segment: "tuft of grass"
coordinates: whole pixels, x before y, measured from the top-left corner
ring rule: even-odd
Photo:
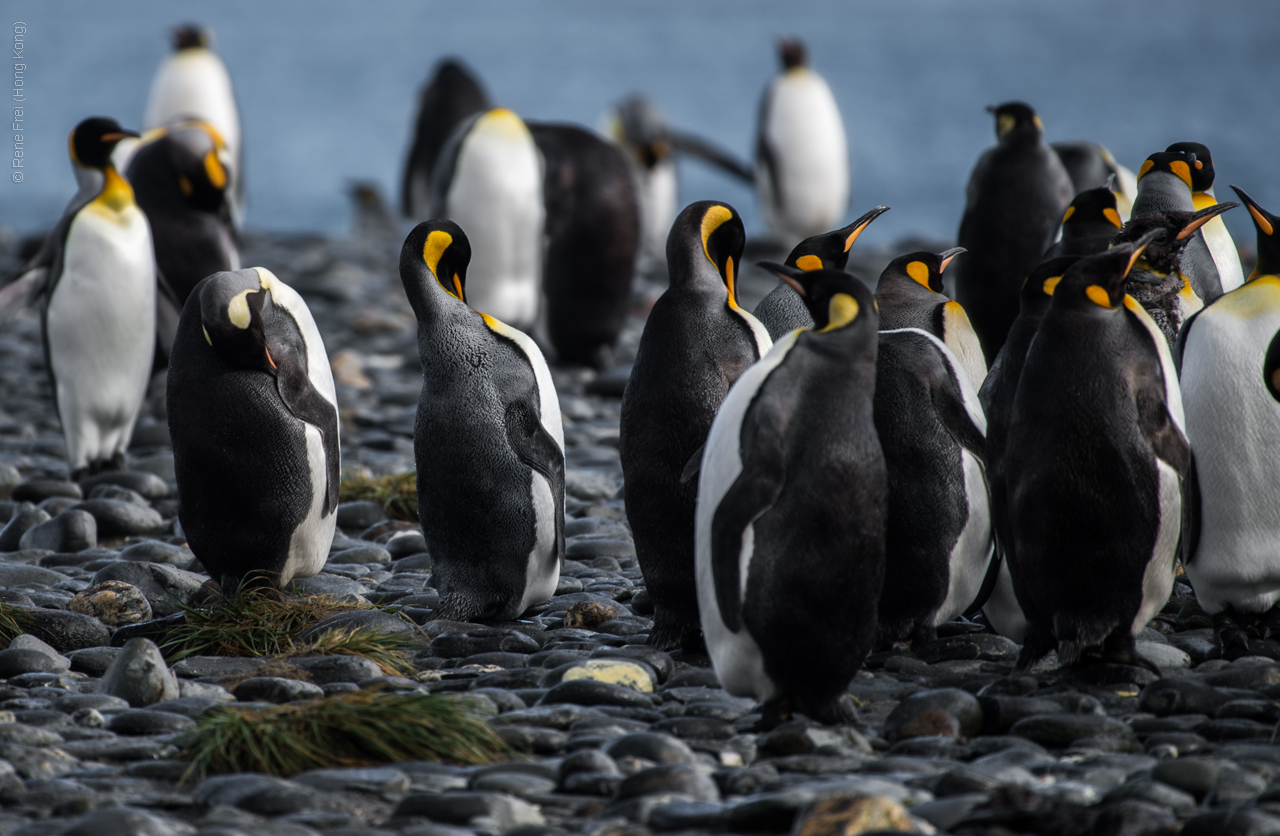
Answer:
[[[353,655],[367,658],[379,665],[385,674],[413,678],[416,672],[407,660],[405,651],[415,643],[413,636],[361,628],[351,630],[334,630],[326,631],[309,644],[295,647],[290,655],[301,656]]]
[[[302,703],[280,705],[259,711],[220,706],[197,719],[197,727],[181,739],[181,756],[192,762],[184,778],[250,771],[286,777],[311,769],[357,767],[410,760],[424,760],[468,765],[490,763],[510,757],[509,746],[463,701],[446,694],[390,693],[369,690],[338,694]]]
[[[6,647],[17,636],[26,632],[29,619],[27,610],[12,604],[0,602],[0,639]]]
[[[375,477],[361,473],[347,472],[340,482],[339,502],[374,501],[382,504],[389,518],[419,523],[416,473],[411,472]]]

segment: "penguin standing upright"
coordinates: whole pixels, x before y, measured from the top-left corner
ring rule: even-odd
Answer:
[[[1238,250],[1226,226],[1220,217],[1215,217],[1199,230],[1217,268],[1221,288],[1224,293],[1239,287],[1245,282]],[[1195,162],[1191,165],[1192,199],[1195,210],[1199,211],[1217,203],[1213,190],[1215,171],[1210,150],[1204,144],[1193,142],[1179,142],[1169,146],[1166,151],[1184,151],[1195,155]]]
[[[240,256],[227,198],[228,178],[226,149],[205,123],[189,122],[158,131],[159,135],[142,143],[132,156],[126,175],[134,190],[138,204],[149,220],[155,245],[156,260],[164,279],[175,295],[180,310],[196,284],[213,273],[240,270]]]
[[[1123,293],[1125,276],[1150,237],[1076,261],[1054,288],[1052,301],[1028,350],[1009,425],[1004,464],[1013,547],[1010,554],[1013,585],[1029,625],[1017,668],[1024,671],[1056,646],[1060,664],[1075,665],[1087,649],[1102,644],[1103,660],[1155,667],[1136,653],[1134,637],[1169,599],[1184,513],[1183,492],[1191,455],[1184,433],[1183,409],[1170,353],[1160,332],[1139,305]]]
[[[522,331],[532,329],[539,312],[545,212],[543,193],[543,164],[529,129],[516,114],[505,108],[493,108],[460,125],[443,148],[432,170],[430,216],[451,218],[467,231],[474,244],[468,298],[474,307]]]
[[[340,475],[340,436],[334,382],[321,336],[302,297],[263,267],[213,274],[197,285],[184,307],[170,358],[166,397],[179,497],[179,519],[192,551],[228,597],[245,582],[283,587],[292,579],[313,576],[324,566],[335,529]]]
[[[1138,193],[1129,222],[1137,221],[1144,214],[1164,212],[1197,212],[1193,194],[1192,172],[1197,161],[1195,154],[1188,151],[1166,151],[1150,155],[1140,169],[1138,176]],[[1223,293],[1220,276],[1214,259],[1200,231],[1196,231],[1186,243],[1179,261],[1180,271],[1187,280],[1196,297],[1203,303],[1211,302]]]
[[[1136,177],[1130,169],[1118,163],[1104,146],[1090,141],[1058,141],[1050,144],[1070,176],[1075,194],[1096,188],[1105,187],[1112,191],[1116,201],[1116,209],[1123,221],[1128,219],[1136,192]]]
[[[162,63],[154,77],[144,116],[144,129],[149,130],[192,119],[204,120],[216,131],[227,151],[228,199],[234,224],[238,229],[242,223],[244,204],[243,165],[240,120],[231,81],[224,63],[212,49],[212,34],[197,25],[184,25],[174,31],[173,51]]]
[[[983,154],[971,174],[957,244],[969,253],[957,267],[955,299],[964,307],[980,340],[988,363],[994,358],[1018,312],[1019,289],[1028,273],[1037,265],[1073,195],[1072,183],[1057,154],[1044,142],[1042,122],[1032,107],[1020,102],[1010,102],[991,109],[996,118],[998,143]]]
[[[903,255],[891,261],[880,276],[875,292],[882,331],[910,328],[918,328],[940,339],[955,356],[975,390],[982,385],[987,369],[981,346],[963,307],[944,296],[942,276],[949,263],[965,250],[955,247],[938,254],[919,252]]]
[[[962,613],[973,602],[982,585],[992,554],[992,525],[987,479],[984,467],[986,421],[979,404],[977,392],[962,362],[941,339],[923,329],[880,330],[876,361],[874,419],[888,474],[888,507],[885,549],[885,582],[879,602],[879,645],[909,638],[917,642],[936,639],[936,626]]]
[[[775,725],[795,709],[821,722],[848,722],[857,716],[845,691],[873,643],[885,560],[886,468],[872,412],[876,388],[877,317],[871,293],[856,277],[843,272],[762,265],[791,280],[809,304],[816,329],[792,331],[741,376],[728,393],[710,430],[699,476],[696,524],[697,597],[708,650],[722,686],[730,693],[764,702],[763,726]]]
[[[764,219],[772,234],[789,242],[816,235],[838,224],[848,207],[850,187],[849,156],[845,130],[837,104],[826,81],[809,67],[808,50],[798,39],[782,39],[778,46],[783,71],[770,82],[761,101],[756,143],[755,182]]]
[[[458,58],[446,57],[437,64],[430,80],[420,92],[414,131],[402,179],[401,196],[401,211],[405,217],[416,218],[428,211],[431,176],[435,163],[452,132],[464,121],[493,107],[480,80]]]
[[[1227,293],[1195,315],[1184,327],[1179,343],[1182,393],[1186,412],[1186,435],[1196,455],[1199,503],[1197,522],[1199,537],[1185,569],[1201,606],[1215,617],[1225,653],[1248,655],[1247,630],[1253,632],[1250,621],[1261,615],[1273,635],[1280,633],[1274,608],[1280,596],[1280,474],[1276,457],[1260,452],[1272,449],[1280,440],[1280,382],[1275,357],[1280,331],[1280,217],[1263,209],[1242,190],[1232,186],[1249,210],[1257,231],[1257,267],[1243,286]]]
[[[840,271],[844,270],[849,257],[850,248],[866,227],[890,208],[882,205],[876,207],[843,228],[805,239],[794,247],[783,265],[805,270],[826,269]],[[753,311],[753,315],[765,326],[774,341],[797,328],[812,327],[813,321],[805,302],[787,282],[780,280],[775,288],[762,298]]]
[[[121,468],[149,380],[155,344],[157,275],[150,228],[130,186],[112,164],[111,153],[121,138],[139,135],[122,129],[114,119],[92,117],[79,123],[69,136],[70,155],[80,188],[38,253],[0,293],[0,323],[37,298],[45,297],[42,320],[46,366],[66,443],[68,465],[73,481],[105,468]]]
[[[545,163],[544,195],[546,207],[546,253],[542,273],[546,304],[546,330],[560,362],[607,368],[628,312],[640,231],[639,201],[627,158],[617,146],[584,129],[568,124],[530,123],[530,130]]]
[[[1049,259],[1061,256],[1086,256],[1105,251],[1123,226],[1123,221],[1118,210],[1115,193],[1105,186],[1078,192],[1062,217],[1062,237],[1045,251],[1044,258]]]
[[[697,495],[697,481],[682,478],[689,464],[695,467],[714,417],[732,383],[773,344],[762,324],[738,305],[736,283],[746,236],[739,214],[731,207],[721,202],[701,201],[684,208],[672,228],[667,247],[670,287],[655,303],[647,319],[621,405],[619,450],[625,482],[626,514],[633,533],[638,559],[656,612],[648,643],[662,649],[696,641],[698,630],[698,601],[694,586],[694,512]]]
[[[400,261],[401,279],[418,321],[418,341],[424,381],[414,431],[419,513],[441,599],[435,617],[467,621],[479,618],[509,620],[554,595],[564,555],[564,440],[558,398],[549,370],[538,348],[526,334],[468,306],[465,286],[472,248],[461,227],[449,220],[420,223],[405,240]]]

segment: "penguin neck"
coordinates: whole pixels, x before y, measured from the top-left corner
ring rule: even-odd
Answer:
[[[679,258],[669,262],[669,288],[673,290],[701,295],[716,296],[727,303],[728,288],[714,265],[710,262],[700,249],[693,252],[685,253]]]
[[[132,206],[136,206],[133,190],[129,183],[119,174],[113,165],[108,164],[102,171],[103,177],[102,187],[94,200],[95,204],[107,209],[116,214],[120,213]]]
[[[835,364],[841,368],[845,368],[852,362],[870,353],[873,363],[878,332],[873,328],[869,328],[864,324],[855,324],[822,333],[815,329],[808,332],[804,341],[808,349],[821,360]]]
[[[413,310],[420,324],[420,333],[422,328],[433,329],[440,324],[447,321],[463,319],[469,314],[476,314],[466,303],[444,290],[430,273],[423,269],[420,273],[415,271],[409,280],[405,282],[407,295]]]

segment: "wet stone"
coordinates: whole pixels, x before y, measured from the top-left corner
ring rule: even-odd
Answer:
[[[88,674],[97,677],[102,676],[122,650],[122,648],[104,647],[93,647],[74,651],[68,654],[71,670]]]
[[[694,800],[711,802],[719,801],[719,790],[711,778],[689,765],[668,763],[646,768],[627,777],[618,788],[617,797],[623,799],[656,794],[681,794]]]
[[[311,683],[298,680],[275,677],[252,677],[241,682],[231,691],[238,701],[260,701],[280,704],[302,699],[318,698],[324,695],[323,689]]]
[[[157,618],[165,617],[182,612],[182,606],[193,604],[208,578],[202,575],[162,563],[130,560],[112,563],[97,571],[91,581],[96,585],[111,580],[124,582],[138,588],[151,606],[153,615]]]
[[[29,503],[25,503],[19,506],[0,532],[0,552],[14,552],[19,550],[21,539],[26,532],[35,526],[46,522],[51,518],[49,514]]]
[[[468,825],[486,833],[503,833],[522,825],[543,825],[545,821],[536,806],[510,796],[488,792],[456,792],[442,795],[417,793],[406,796],[397,805],[392,814],[393,818],[420,816],[449,824]]]
[[[1123,740],[1133,739],[1133,731],[1126,723],[1109,717],[1094,715],[1038,715],[1021,720],[1010,729],[1010,734],[1022,736],[1047,747],[1062,748],[1085,738],[1106,737]]]
[[[536,641],[520,631],[491,628],[481,628],[473,630],[441,633],[431,641],[431,652],[435,655],[447,658],[459,658],[474,655],[478,653],[499,651],[503,652],[530,653],[537,652],[540,648]]]
[[[165,481],[152,473],[137,471],[108,471],[84,478],[79,484],[83,495],[91,497],[95,489],[101,486],[117,486],[134,492],[147,500],[159,500],[169,497],[170,492]]]
[[[76,613],[54,610],[32,610],[27,613],[28,624],[26,625],[28,632],[55,648],[60,654],[84,648],[104,646],[110,641],[110,633],[107,627],[99,620],[90,616]]]
[[[1180,831],[1181,836],[1272,836],[1280,831],[1280,817],[1258,809],[1241,808],[1230,810],[1216,810],[1202,813],[1187,820]]]
[[[260,774],[243,774],[208,778],[197,786],[192,795],[193,803],[203,807],[229,806],[268,816],[277,816],[309,809],[316,807],[318,798],[316,791],[303,785]]]
[[[386,518],[385,510],[381,503],[373,501],[355,501],[338,504],[336,524],[343,529],[366,529],[382,521]]]
[[[689,746],[677,738],[668,734],[653,732],[636,732],[616,739],[605,748],[606,754],[616,761],[625,758],[635,758],[658,763],[676,763],[693,764],[698,761]]]
[[[380,676],[382,672],[378,665],[367,658],[351,656],[321,656],[319,657],[293,657],[286,660],[309,674],[317,685],[342,682],[354,683],[371,677]]]
[[[168,668],[157,646],[148,639],[138,638],[129,641],[122,652],[103,675],[100,688],[103,693],[123,699],[136,708],[180,696],[175,675]]]
[[[1198,680],[1187,678],[1158,680],[1145,686],[1139,696],[1141,709],[1159,716],[1175,714],[1213,714],[1229,700],[1213,687]]]
[[[9,648],[0,652],[0,678],[7,679],[22,674],[36,672],[51,672],[63,669],[55,657],[37,650]]]
[[[172,712],[148,710],[129,710],[117,714],[110,720],[107,727],[110,731],[123,735],[144,735],[167,734],[186,731],[194,727],[195,723],[192,719]]]
[[[114,499],[90,499],[72,506],[72,510],[80,510],[91,514],[96,521],[98,535],[108,537],[121,537],[151,533],[164,528],[164,521],[160,514],[148,505]]]
[[[929,664],[954,660],[980,660],[994,662],[1015,662],[1020,650],[1015,643],[1005,637],[983,633],[975,633],[939,639],[915,649],[916,658]]]
[[[119,552],[118,561],[133,561],[164,564],[180,567],[187,565],[195,556],[190,550],[159,541],[153,540],[148,540],[125,547]]]
[[[978,699],[966,691],[958,689],[939,689],[921,692],[902,701],[890,714],[886,720],[884,732],[886,739],[893,740],[935,733],[927,730],[937,724],[920,721],[933,712],[942,712],[955,718],[959,733],[969,736],[977,734],[983,727],[983,712]]]
[[[335,564],[354,564],[361,565],[390,563],[392,559],[390,553],[385,549],[371,544],[359,547],[346,549],[336,552],[331,552],[328,559],[328,563]]]
[[[51,497],[65,497],[79,500],[83,498],[83,493],[80,486],[75,483],[49,479],[29,479],[20,483],[13,488],[10,498],[17,502],[25,502],[38,503]]]
[[[140,589],[122,581],[104,581],[80,592],[66,605],[69,611],[91,616],[112,627],[147,621],[152,618],[151,605]]]
[[[63,511],[47,521],[38,524],[27,530],[19,541],[19,548],[24,549],[45,549],[56,552],[76,552],[97,546],[97,523],[92,515],[82,510],[71,509]]]
[[[324,792],[353,791],[375,793],[405,793],[411,788],[411,782],[408,775],[400,769],[393,767],[369,767],[365,768],[331,769],[318,769],[302,773],[292,778],[293,782],[302,784]]]

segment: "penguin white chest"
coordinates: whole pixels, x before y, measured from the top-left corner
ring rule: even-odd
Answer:
[[[108,458],[127,447],[135,418],[145,393],[154,352],[156,280],[150,230],[144,215],[135,205],[114,213],[91,204],[79,212],[67,231],[61,274],[49,300],[45,320],[50,365],[56,385],[55,395],[67,440],[69,464],[74,471],[92,460]]]
[[[537,316],[541,270],[544,215],[541,160],[528,130],[519,124],[519,130],[476,129],[463,141],[447,196],[445,214],[466,230],[472,246],[472,258],[467,275],[467,302],[477,310],[489,314],[517,328],[529,328]]]
[[[157,72],[148,100],[144,123],[146,129],[162,127],[176,119],[195,117],[209,122],[220,133],[233,160],[238,158],[240,131],[239,119],[229,75],[221,59],[209,49],[184,49],[172,55]]]
[[[761,126],[761,140],[769,149],[773,172],[758,166],[756,178],[766,221],[775,232],[797,238],[816,235],[838,225],[846,210],[849,198],[850,178],[846,135],[838,107],[826,81],[806,69],[785,74],[772,83],[766,121]]]

